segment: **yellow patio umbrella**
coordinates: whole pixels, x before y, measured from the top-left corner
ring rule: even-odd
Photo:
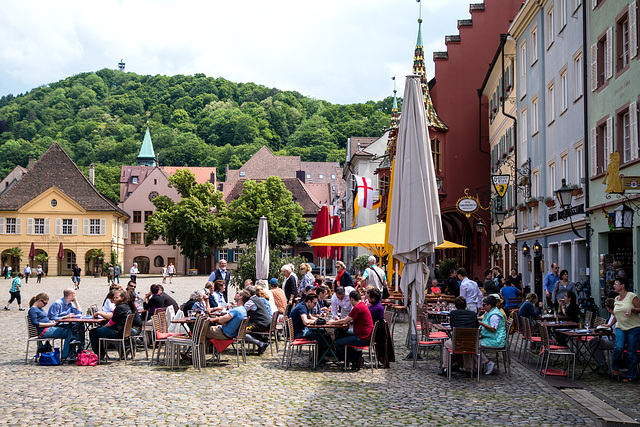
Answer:
[[[382,257],[386,255],[384,244],[384,240],[386,223],[376,223],[376,224],[348,230],[308,241],[306,243],[312,246],[350,246],[348,247],[358,246],[366,248],[378,257]]]
[[[388,254],[385,244],[386,223],[381,222],[372,225],[356,228],[307,241],[310,246],[345,246],[350,247],[359,246],[367,249],[380,258]],[[447,249],[464,248],[466,247],[446,240],[442,244],[436,247],[436,249]]]

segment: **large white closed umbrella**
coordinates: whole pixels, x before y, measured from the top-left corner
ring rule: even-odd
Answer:
[[[422,261],[429,254],[434,252],[436,246],[444,242],[435,172],[430,144],[423,94],[420,84],[420,77],[416,75],[409,75],[406,81],[402,116],[399,125],[392,191],[393,196],[391,202],[388,226],[389,230],[389,243],[393,248],[392,254],[394,258],[404,263],[400,285],[404,295],[405,307],[411,298],[410,318],[412,329],[412,352],[415,351],[415,338],[417,334],[417,315],[418,307],[423,305],[425,288],[429,275],[429,270]]]
[[[268,280],[270,259],[269,251],[268,230],[268,222],[266,216],[260,217],[256,245],[256,280]]]

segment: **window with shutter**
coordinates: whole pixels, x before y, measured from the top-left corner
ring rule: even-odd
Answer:
[[[16,221],[16,233],[17,235],[21,235],[22,233],[21,227],[22,225],[22,218],[17,218]]]
[[[5,234],[5,218],[0,218],[0,234]]]
[[[593,176],[597,175],[597,152],[598,154],[597,145],[597,127],[593,127],[591,130],[591,144],[590,157],[592,161],[591,164],[591,175]]]
[[[635,160],[639,157],[638,136],[638,127],[637,104],[637,100],[629,104],[629,132],[630,138],[631,156],[631,160]]]
[[[46,235],[50,235],[50,218],[45,218],[44,234]]]
[[[124,224],[123,231],[123,237],[124,239],[128,239],[129,238],[128,225],[129,224]]]
[[[27,235],[31,235],[34,234],[34,219],[32,218],[27,218]]]
[[[591,83],[591,90],[593,91],[597,90],[598,86],[598,43],[594,43],[596,44],[591,45],[590,51],[591,67],[590,65]]]
[[[60,218],[56,218],[55,220],[54,233],[56,235],[61,235],[62,233],[62,221]]]
[[[106,235],[106,219],[100,219],[100,225],[99,234],[102,235]]]
[[[606,146],[605,160],[603,165],[605,170],[609,162],[610,154],[614,152],[613,139],[613,117],[608,117],[606,124],[606,138],[605,142]]]
[[[83,235],[89,235],[89,219],[83,219]]]
[[[605,79],[608,80],[613,76],[613,33],[612,27],[608,27],[606,34],[606,41],[605,64]]]
[[[638,33],[637,28],[637,1],[635,0],[629,4],[628,18],[629,22],[629,54],[632,59],[636,57],[638,53],[638,42],[637,37]]]
[[[72,234],[74,235],[78,235],[78,219],[76,218],[72,220]]]

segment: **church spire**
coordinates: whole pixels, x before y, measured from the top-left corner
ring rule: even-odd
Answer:
[[[428,126],[432,127],[439,130],[447,131],[448,127],[444,124],[438,116],[433,105],[429,90],[428,85],[424,60],[424,53],[421,29],[422,20],[421,18],[417,20],[419,24],[417,40],[414,55],[414,60],[412,72],[420,77],[421,85],[423,92]]]
[[[397,128],[399,124],[399,113],[398,109],[396,84],[395,80],[396,80],[395,76],[391,79],[394,81],[393,100],[392,110],[391,121],[391,127],[393,128]]]
[[[147,128],[139,154],[137,157],[138,164],[142,166],[156,166],[156,162],[155,155],[149,131],[148,122],[147,123]]]

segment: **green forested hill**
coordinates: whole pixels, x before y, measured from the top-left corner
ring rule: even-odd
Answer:
[[[347,138],[351,136],[378,136],[390,124],[392,97],[377,102],[369,101],[363,104],[337,105],[306,97],[295,91],[283,91],[251,83],[234,83],[222,78],[211,78],[199,73],[193,76],[146,76],[106,69],[92,73],[83,73],[15,97],[11,95],[0,98],[0,175],[4,176],[17,164],[26,166],[30,157],[38,158],[55,141],[59,142],[83,171],[93,161],[96,165],[96,186],[108,196],[117,201],[120,168],[121,164],[134,164],[145,132],[145,123],[149,121],[153,143],[161,165],[216,166],[222,179],[226,164],[237,169],[264,144],[278,155],[300,155],[304,161],[344,161]]]

